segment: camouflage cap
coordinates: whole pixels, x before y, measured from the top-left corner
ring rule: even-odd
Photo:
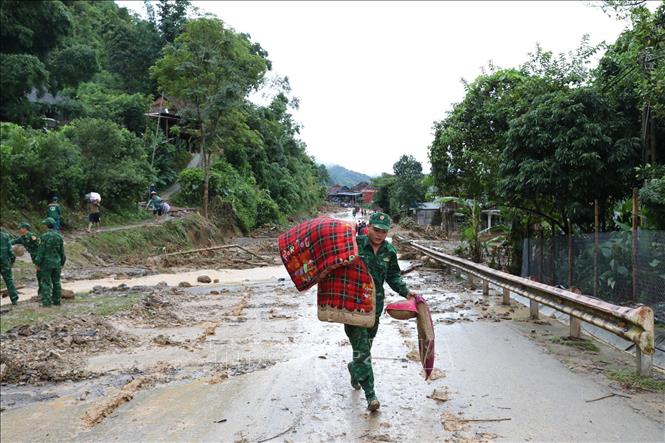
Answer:
[[[47,219],[42,220],[42,224],[47,225],[55,225],[55,220],[53,218],[49,217],[45,218]]]
[[[32,227],[31,226],[30,224],[26,222],[22,222],[19,226],[19,229],[23,228],[28,230]]]
[[[390,217],[386,214],[381,212],[378,212],[371,215],[369,219],[369,225],[370,225],[382,230],[389,230],[391,225],[391,221]]]

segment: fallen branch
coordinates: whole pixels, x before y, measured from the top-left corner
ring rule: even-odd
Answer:
[[[232,245],[259,259],[267,263],[268,262],[266,259],[259,255],[254,253],[243,247],[238,245]]]
[[[149,257],[147,260],[150,261],[158,261],[170,257],[182,255],[192,254],[225,249],[236,248],[241,250],[259,259],[265,263],[270,263],[268,260],[261,256],[256,254],[241,246],[236,244],[232,244],[228,245],[223,245],[191,250],[168,253]]]
[[[230,259],[235,263],[240,263],[252,266],[262,266],[266,264],[266,262],[254,262],[247,260],[241,259],[237,259],[233,258],[235,259]]]
[[[285,434],[293,429],[293,426],[290,426],[289,428],[282,432],[276,435],[266,439],[259,440],[258,443],[263,443],[272,440]]]
[[[167,257],[197,253],[210,251],[238,247],[238,245],[232,244],[230,245],[224,245],[192,250],[175,252],[163,254],[151,257],[151,259],[159,259]]]
[[[594,402],[609,398],[617,396],[617,397],[621,397],[630,399],[632,397],[624,395],[615,393],[612,393],[595,399],[590,400],[586,400],[587,404],[588,403]]]
[[[457,419],[457,421],[462,422],[492,422],[509,421],[512,419],[510,418],[498,418],[494,419]]]

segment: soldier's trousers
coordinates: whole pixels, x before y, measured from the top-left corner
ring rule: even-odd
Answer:
[[[371,350],[373,341],[378,331],[379,323],[379,317],[382,310],[377,305],[377,313],[374,326],[371,328],[357,327],[359,326],[344,325],[345,332],[350,341],[353,351],[353,358],[348,367],[351,375],[352,381],[360,384],[363,389],[368,400],[375,397],[374,384],[374,378],[371,359]]]
[[[52,304],[57,305],[61,305],[61,283],[60,281],[61,267],[55,268],[41,268],[38,273],[39,285],[40,286],[39,290],[42,303],[43,306],[49,306]]]
[[[16,288],[14,284],[13,279],[12,269],[10,264],[2,264],[0,267],[0,274],[1,274],[8,291],[9,296],[12,304],[16,304],[18,300],[18,294]]]

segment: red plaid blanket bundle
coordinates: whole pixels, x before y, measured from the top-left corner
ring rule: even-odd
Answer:
[[[328,217],[318,217],[295,226],[278,237],[278,241],[281,258],[297,289],[303,291],[319,283],[317,294],[318,316],[320,320],[370,327],[375,323],[375,291],[372,278],[362,261],[358,257],[358,249],[355,239],[355,231],[353,225]]]
[[[375,322],[375,291],[373,280],[361,258],[356,260],[350,264],[336,269],[327,276],[319,281],[317,294],[318,314],[319,320],[372,328]]]
[[[329,217],[322,216],[302,223],[281,234],[278,239],[279,249],[282,260],[291,278],[299,291],[303,291],[318,283],[319,279],[334,269],[349,263],[356,259],[358,252],[354,229],[351,225]]]

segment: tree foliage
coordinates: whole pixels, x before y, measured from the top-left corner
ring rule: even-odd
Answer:
[[[53,51],[49,57],[49,70],[51,74],[51,90],[57,91],[66,86],[75,86],[82,82],[90,80],[98,72],[99,68],[96,51],[92,47],[81,44],[77,44]]]
[[[393,169],[396,179],[394,187],[394,195],[399,211],[406,211],[416,203],[422,201],[425,193],[425,189],[423,185],[422,165],[412,155],[402,155],[400,159],[393,165]]]
[[[208,183],[211,156],[213,152],[221,152],[222,146],[217,139],[225,133],[219,129],[225,125],[228,114],[243,103],[248,93],[260,83],[267,69],[265,59],[255,51],[253,46],[246,36],[239,34],[224,26],[221,20],[213,18],[199,18],[186,24],[183,32],[175,39],[174,43],[165,48],[163,57],[159,59],[151,69],[152,74],[157,81],[160,89],[170,96],[178,99],[187,106],[188,116],[198,128],[200,136],[200,147],[203,158],[204,177],[203,212],[207,217],[208,199]]]
[[[639,159],[639,140],[634,137],[624,137],[627,122],[617,119],[613,110],[599,93],[591,88],[583,87],[575,89],[544,94],[534,99],[528,111],[513,119],[507,132],[506,145],[501,155],[501,165],[499,186],[502,199],[509,204],[541,211],[551,215],[557,214],[559,222],[564,225],[567,218],[579,224],[593,221],[593,208],[588,205],[595,199],[605,201],[620,197],[626,192],[626,184],[630,183],[633,170]]]

